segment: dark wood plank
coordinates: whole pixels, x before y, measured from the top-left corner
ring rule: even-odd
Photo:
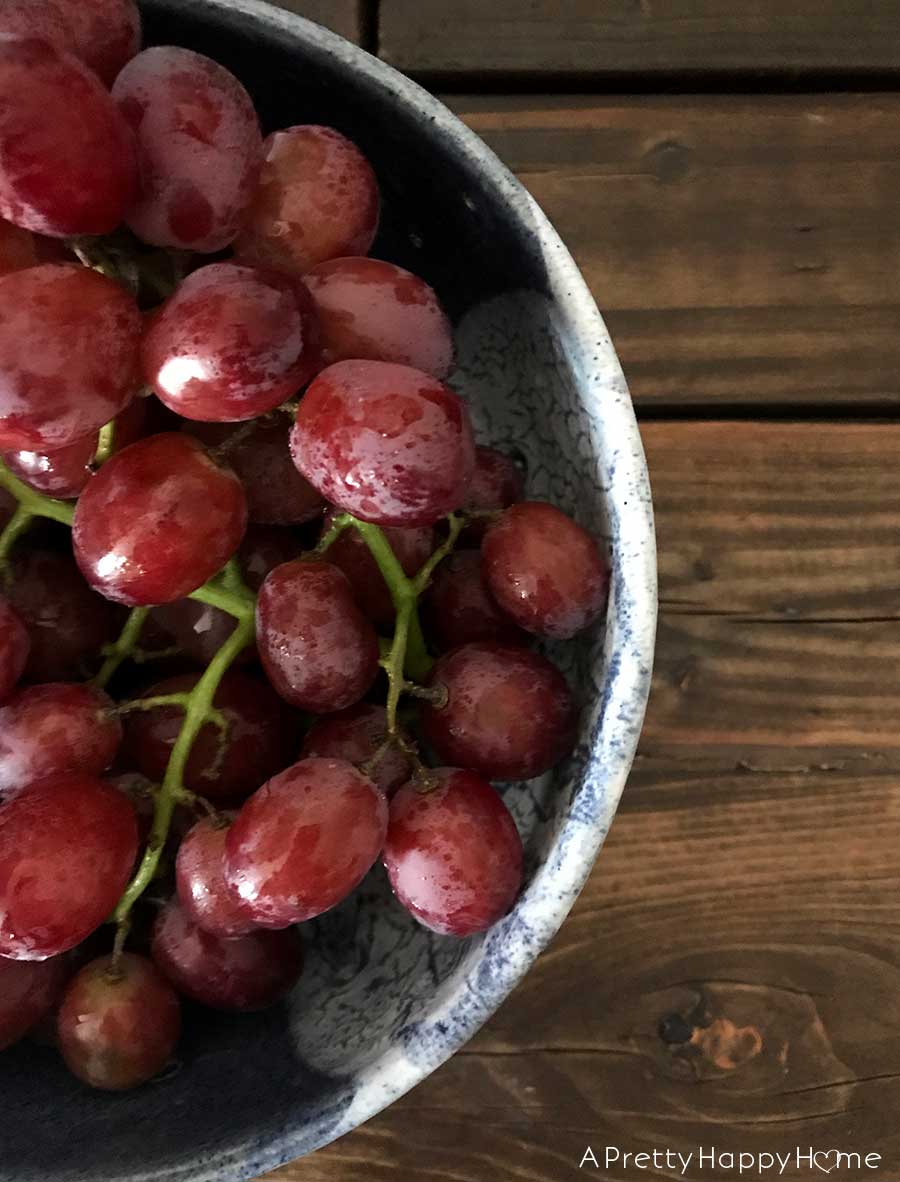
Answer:
[[[425,72],[575,74],[588,77],[711,71],[850,71],[895,70],[900,64],[900,13],[894,0],[798,0],[788,5],[772,0],[741,4],[733,0],[506,0],[457,0],[449,5],[441,0],[380,0],[380,53],[403,70]]]
[[[449,102],[530,188],[572,250],[607,319],[639,406],[733,404],[887,404],[900,402],[900,270],[893,263],[900,254],[900,160],[896,151],[900,95],[823,97],[566,98],[456,97]]]
[[[656,1149],[786,1153],[798,1145],[884,1155],[885,1177],[895,1177],[900,1145],[895,1115],[900,1099],[900,864],[900,754],[897,749],[900,538],[900,424],[654,422],[643,426],[657,509],[662,607],[657,671],[642,748],[608,841],[584,892],[553,945],[476,1039],[413,1092],[357,1132],[276,1176],[283,1182],[342,1182],[364,1168],[371,1181],[515,1178],[523,1182],[556,1182],[575,1171],[588,1145],[641,1153]],[[680,1169],[640,1171],[615,1163],[594,1175],[615,1182],[681,1176]],[[682,1176],[690,1182],[722,1182],[736,1175],[697,1168],[696,1158]],[[813,1175],[795,1162],[781,1176],[798,1182]]]
[[[328,28],[357,43],[361,43],[363,28],[363,0],[268,0],[274,5],[297,13]]]

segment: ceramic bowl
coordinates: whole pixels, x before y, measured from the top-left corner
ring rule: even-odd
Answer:
[[[124,1096],[92,1093],[67,1074],[53,1051],[25,1043],[0,1056],[0,1179],[18,1182],[138,1182],[227,1182],[254,1177],[350,1131],[413,1086],[463,1045],[503,1001],[561,926],[589,872],[616,810],[637,743],[650,681],[656,613],[655,552],[650,494],[642,448],[623,374],[604,324],[574,263],[537,205],[481,141],[424,90],[322,27],[254,0],[146,0],[147,43],[176,43],[207,53],[238,74],[252,94],[267,130],[304,122],[333,125],[356,141],[376,167],[384,199],[384,220],[374,252],[424,276],[436,287],[455,321],[460,365],[451,382],[469,399],[481,440],[520,452],[528,465],[528,496],[556,502],[609,544],[614,574],[608,619],[585,636],[546,651],[563,666],[584,707],[577,749],[565,764],[543,779],[502,789],[526,843],[526,886],[512,912],[484,936],[460,942],[426,932],[392,900],[379,867],[345,904],[307,927],[308,970],[286,1006],[264,1014],[240,1017],[188,1013],[180,1067],[153,1083]]]

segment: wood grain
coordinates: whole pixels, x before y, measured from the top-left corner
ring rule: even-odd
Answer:
[[[608,322],[638,406],[645,408],[692,405],[896,405],[900,400],[900,218],[900,165],[896,132],[900,111],[898,95],[708,97],[454,97],[450,104],[491,145],[535,195],[574,254]]]
[[[575,1171],[588,1145],[631,1151],[788,1152],[798,1146],[884,1154],[883,1178],[900,1178],[900,1140],[894,1115],[900,1102],[900,865],[900,755],[895,731],[900,704],[900,470],[900,424],[707,422],[648,422],[643,428],[657,511],[662,612],[656,674],[644,740],[612,831],[586,889],[555,942],[479,1036],[419,1088],[353,1134],[275,1175],[282,1182],[343,1182],[364,1169],[373,1182],[515,1179],[519,1182],[556,1182]],[[682,1176],[679,1168],[641,1171],[615,1163],[588,1175],[616,1182]],[[689,1182],[724,1182],[735,1175],[698,1168],[696,1159],[683,1175]],[[811,1170],[794,1162],[781,1177],[808,1180]]]
[[[555,75],[573,73],[587,78],[721,71],[893,71],[900,65],[900,26],[896,4],[889,0],[796,0],[790,5],[771,0],[742,4],[729,0],[490,0],[454,0],[380,0],[380,46],[382,57],[406,71],[453,73]]]
[[[274,5],[299,14],[328,28],[357,43],[361,43],[363,28],[363,0],[268,0]]]

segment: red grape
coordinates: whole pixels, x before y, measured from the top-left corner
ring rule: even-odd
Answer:
[[[134,232],[147,243],[210,253],[223,249],[234,239],[257,183],[262,155],[261,133],[251,99],[236,77],[212,59],[180,47],[163,46],[147,49],[132,59],[118,75],[111,95],[136,134],[142,191],[125,218]]]
[[[238,937],[223,938],[205,931],[192,922],[176,899],[172,899],[160,913],[153,931],[152,956],[158,967],[181,994],[216,1009],[242,1011],[260,1010],[274,1004],[288,992],[300,976],[303,963],[303,946],[296,931],[254,931]]]
[[[140,16],[134,0],[4,0],[0,15],[0,31],[50,41],[59,49],[71,52],[97,73],[106,84],[110,85],[126,62],[137,53],[140,45]]]
[[[451,555],[438,566],[424,604],[427,632],[444,651],[472,642],[493,641],[505,644],[524,644],[529,637],[497,607],[484,582],[481,554],[474,550],[461,550]]]
[[[163,1069],[171,1058],[180,1034],[181,1024],[179,999],[165,978],[149,959],[132,953],[123,953],[114,968],[112,955],[102,956],[83,967],[71,981],[66,991],[57,1021],[59,1047],[67,1066],[80,1080],[94,1088],[110,1091],[129,1090],[151,1079]]]
[[[257,928],[246,906],[226,885],[224,874],[224,859],[227,828],[208,817],[196,823],[181,842],[176,861],[176,884],[181,905],[189,920],[207,932],[225,938],[243,935]]]
[[[305,124],[271,134],[263,144],[263,165],[258,188],[236,242],[238,257],[300,276],[325,260],[341,256],[366,254],[374,240],[379,218],[379,192],[373,169],[357,147],[333,128]]]
[[[524,473],[512,458],[494,448],[479,446],[475,448],[475,466],[462,508],[472,511],[500,510],[520,500],[524,491]],[[467,525],[464,536],[465,543],[479,545],[488,527],[489,520],[476,518]]]
[[[411,784],[402,787],[391,802],[389,825],[383,858],[394,894],[420,923],[439,933],[463,937],[486,930],[508,911],[522,885],[522,843],[513,819],[499,795],[487,781],[471,770],[442,768],[430,773],[439,780],[439,786],[423,795]]]
[[[73,264],[47,264],[4,276],[0,284],[0,448],[52,451],[95,433],[125,407],[137,388],[136,354],[141,328],[141,317],[133,297],[117,283],[92,270]]]
[[[455,393],[436,379],[410,367],[374,361],[344,361],[327,368],[312,383],[300,403],[291,437],[291,452],[299,470],[327,500],[360,518],[380,525],[427,526],[461,506],[474,462],[474,449],[467,407]]]
[[[242,487],[232,472],[217,465],[198,441],[180,433],[163,433],[138,441],[111,458],[93,478],[77,503],[73,533],[76,560],[89,583],[108,598],[131,605],[151,605],[181,599],[217,573],[237,549],[246,525],[246,502]]]
[[[0,958],[0,1051],[6,1049],[26,1034],[51,1011],[57,1000],[66,978],[66,966],[63,960],[55,958],[43,961],[18,961]]]
[[[347,761],[356,765],[366,764],[383,744],[387,734],[387,716],[384,706],[363,702],[342,711],[318,718],[307,733],[301,749],[304,757],[316,756]],[[385,794],[389,795],[410,778],[413,769],[409,758],[397,745],[391,744],[383,753],[374,768],[366,773]]]
[[[0,808],[0,955],[20,960],[42,960],[65,951],[80,943],[109,916],[123,891],[137,855],[137,830],[134,809],[124,795],[114,787],[82,773],[69,773],[34,783]]]
[[[510,508],[487,530],[482,547],[484,576],[489,590],[502,609],[527,631],[561,639],[571,638],[601,616],[606,606],[609,587],[609,568],[595,540],[569,517],[554,506],[543,502],[523,502]]]
[[[246,492],[250,521],[259,524],[303,524],[321,516],[325,506],[323,498],[298,471],[292,460],[289,448],[289,422],[287,414],[280,414],[234,428],[230,425],[187,423],[184,429],[223,456],[241,480]],[[295,556],[299,547],[295,546],[291,557]]]
[[[296,706],[315,713],[328,713],[355,704],[370,688],[378,671],[379,649],[376,633],[355,604],[349,582],[338,568],[326,562],[299,559],[275,568],[267,577],[260,590],[257,602],[257,643],[264,668],[273,686],[284,699]]]
[[[91,665],[95,663],[103,645],[115,637],[121,625],[121,609],[93,592],[84,580],[70,554],[59,553],[46,549],[22,549],[13,557],[11,582],[6,590],[7,597],[24,621],[30,638],[30,652],[24,675],[31,681],[42,682],[72,680],[86,676]]]
[[[245,803],[226,837],[225,879],[261,927],[281,928],[313,918],[338,904],[357,886],[378,857],[384,844],[388,810],[386,798],[374,782],[343,759],[306,758],[269,781]]]
[[[351,527],[344,530],[327,550],[327,559],[342,570],[350,582],[356,601],[365,615],[379,627],[390,628],[395,620],[395,611],[390,591],[370,550],[358,530]],[[413,576],[429,558],[434,549],[434,529],[429,526],[413,527],[388,527],[383,531],[405,574]],[[339,510],[330,510],[323,523],[323,533],[329,528]]]
[[[93,473],[92,465],[98,448],[98,434],[92,433],[66,446],[51,452],[38,452],[24,449],[3,453],[3,460],[7,467],[24,482],[33,488],[55,498],[74,499],[80,494]],[[147,398],[135,398],[116,416],[112,452],[120,450],[141,436],[147,416]]]
[[[118,226],[137,189],[137,165],[132,135],[99,79],[76,58],[35,37],[0,36],[0,168],[0,215],[26,229],[57,237],[108,233]]]
[[[305,281],[314,300],[321,325],[326,362],[331,363],[342,360],[368,359],[409,365],[442,380],[449,373],[453,363],[453,341],[451,325],[433,289],[419,277],[391,263],[364,257],[329,259],[305,275]]]
[[[30,641],[28,632],[23,620],[8,601],[0,596],[0,702],[5,701],[15,687],[26,667],[30,650]]]
[[[188,275],[154,318],[143,341],[142,361],[145,380],[171,410],[187,418],[211,422],[232,422],[250,419],[272,410],[297,392],[321,366],[318,323],[311,297],[300,281],[258,268],[227,263],[210,264]]]
[[[44,262],[59,261],[66,257],[64,247],[58,240],[43,238],[0,218],[0,277],[15,272],[37,266]]]
[[[510,780],[528,779],[546,771],[571,751],[575,736],[575,712],[571,694],[562,673],[544,657],[524,649],[488,643],[468,644],[440,658],[429,677],[429,685],[446,687],[449,701],[442,709],[424,702],[421,714],[422,732],[441,759],[452,765],[470,768],[492,779]]]
[[[122,729],[111,699],[102,691],[85,684],[53,683],[23,688],[16,693],[0,709],[0,793],[9,794],[18,792],[34,781],[72,771],[100,775],[112,762],[122,740]]]
[[[213,705],[222,711],[229,726],[224,741],[219,729],[211,722],[204,725],[193,744],[184,772],[185,787],[219,804],[243,800],[271,776],[286,767],[296,755],[299,745],[299,722],[294,713],[264,680],[231,670],[221,680]],[[127,748],[140,771],[153,781],[161,781],[184,719],[184,711],[174,705],[130,712],[126,722]],[[182,674],[158,683],[145,692],[147,697],[191,691],[199,678],[197,674]]]

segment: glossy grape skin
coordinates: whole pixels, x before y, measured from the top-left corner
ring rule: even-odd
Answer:
[[[126,951],[120,957],[114,971],[111,955],[99,957],[83,967],[68,985],[57,1019],[58,1045],[69,1070],[87,1085],[105,1091],[126,1091],[155,1077],[171,1059],[181,1031],[180,1002],[170,984],[149,959]]]
[[[255,524],[278,525],[304,524],[322,516],[325,508],[325,500],[298,471],[292,460],[289,447],[290,420],[285,413],[234,428],[230,425],[189,423],[183,428],[207,445],[216,449],[242,481],[247,498],[249,520]]]
[[[227,828],[209,818],[204,818],[196,823],[181,842],[176,861],[176,886],[181,907],[192,922],[207,932],[225,938],[243,935],[258,928],[246,906],[226,885],[224,874],[224,859]]]
[[[99,79],[77,59],[36,38],[0,35],[0,92],[5,97],[0,110],[0,216],[28,230],[56,237],[104,234],[117,228],[137,189],[137,164],[133,139],[126,124]]]
[[[265,672],[277,692],[292,705],[316,713],[329,713],[355,704],[370,688],[378,671],[379,649],[376,633],[355,604],[349,582],[338,568],[324,561],[298,560],[276,567],[265,579],[257,598],[257,645]]]
[[[140,313],[133,298],[122,286],[92,270],[75,264],[58,263],[41,265],[0,278],[0,448],[46,451],[64,447],[98,430],[127,406],[137,387],[136,352],[141,329]]]
[[[473,769],[490,779],[507,780],[529,779],[546,771],[571,751],[575,737],[576,717],[571,693],[561,672],[543,656],[524,649],[491,643],[470,643],[438,659],[429,678],[429,685],[445,687],[449,696],[446,706],[439,708],[425,701],[420,715],[423,734],[442,760],[451,765]]]
[[[31,644],[27,629],[22,619],[7,599],[0,597],[0,702],[4,702],[9,696],[22,676],[28,660]]]
[[[303,946],[296,931],[254,931],[241,936],[226,939],[204,931],[190,920],[177,900],[172,898],[162,910],[155,924],[152,942],[152,956],[158,967],[181,994],[213,1008],[230,1011],[252,1011],[264,1009],[280,1000],[295,984],[303,968]]]
[[[139,440],[108,460],[93,478],[77,503],[73,531],[73,544],[77,562],[88,583],[108,598],[131,605],[154,605],[183,598],[219,571],[236,551],[246,527],[246,500],[240,483],[231,471],[217,465],[197,441],[180,433],[163,433]]]
[[[608,565],[593,537],[569,517],[554,506],[541,502],[523,502],[509,508],[488,530],[482,543],[483,569],[487,586],[500,607],[527,631],[559,639],[569,639],[603,615],[608,597],[610,574]]]
[[[304,738],[301,753],[304,758],[314,756],[343,760],[358,766],[366,764],[382,746],[387,734],[387,719],[385,707],[376,704],[363,702],[344,710],[317,718]],[[412,764],[408,756],[394,744],[383,752],[374,768],[366,769],[366,774],[388,797],[412,775]]]
[[[345,257],[322,262],[305,276],[305,282],[313,298],[321,326],[326,363],[356,359],[370,359],[412,366],[439,379],[447,378],[454,360],[452,328],[434,290],[421,278],[391,263],[364,257]]]
[[[475,466],[462,507],[468,511],[493,511],[503,509],[521,500],[524,493],[525,478],[523,470],[510,456],[491,447],[477,446],[475,450]],[[490,518],[472,519],[466,527],[462,539],[465,544],[475,546],[480,544],[490,523]]]
[[[72,771],[99,775],[112,763],[122,739],[122,726],[114,711],[114,704],[105,692],[86,684],[53,683],[21,688],[0,708],[0,792],[8,799],[36,780]]]
[[[121,626],[123,610],[89,589],[71,555],[47,549],[22,547],[13,557],[11,582],[6,589],[7,598],[25,623],[30,638],[30,650],[24,676],[29,680],[40,683],[81,679],[96,669],[98,655],[104,644],[113,640]]]
[[[350,581],[356,601],[363,612],[377,627],[389,629],[395,620],[395,611],[390,591],[369,548],[359,532],[351,526],[343,531],[327,550],[327,560],[340,568]],[[393,552],[407,576],[415,575],[430,556],[435,547],[434,529],[429,526],[421,527],[386,527],[384,532]],[[323,522],[323,534],[328,530],[339,510],[330,510]]]
[[[43,960],[76,946],[108,917],[125,888],[137,854],[137,828],[133,806],[118,789],[83,773],[68,773],[32,784],[0,808],[0,955],[19,960]]]
[[[143,376],[165,405],[184,418],[210,422],[241,422],[271,411],[292,396],[322,367],[318,322],[311,297],[300,281],[254,267],[225,262],[208,265],[188,275],[154,317],[142,343]]]
[[[40,38],[51,42],[59,49],[72,53],[88,66],[109,86],[127,61],[137,53],[140,46],[140,16],[134,0],[4,0],[0,14],[0,32]]]
[[[67,971],[64,960],[53,958],[43,961],[16,961],[0,957],[0,1051],[7,1049],[25,1035],[51,1011],[65,982]]]
[[[388,807],[385,796],[373,781],[344,760],[308,757],[270,780],[245,803],[226,837],[225,875],[226,881],[262,928],[281,928],[313,918],[338,904],[353,891],[375,862],[383,846],[387,824]]]
[[[3,461],[12,473],[35,490],[58,499],[73,499],[80,495],[95,470],[92,466],[98,447],[98,434],[91,434],[55,451],[42,453],[25,449],[3,453]],[[116,417],[111,455],[140,437],[147,417],[145,398],[134,398]]]
[[[344,361],[328,367],[311,383],[299,405],[291,439],[291,451],[297,468],[329,502],[377,525],[429,526],[461,505],[474,464],[474,448],[468,410],[458,395],[434,378],[410,367],[374,361]]]
[[[356,146],[334,129],[315,125],[299,125],[271,134],[263,144],[263,165],[258,187],[234,247],[240,259],[267,265],[286,273],[302,276],[320,262],[342,256],[365,255],[371,246],[378,226],[380,199],[374,170]]]
[[[418,921],[435,932],[463,937],[487,930],[509,910],[522,885],[522,842],[510,812],[490,783],[471,770],[440,768],[431,773],[440,782],[436,788],[423,795],[412,783],[401,788],[392,799],[383,860],[395,896]]]
[[[184,786],[219,805],[243,800],[271,776],[286,767],[295,756],[299,747],[299,718],[262,679],[231,670],[222,678],[213,705],[222,711],[230,727],[220,756],[220,730],[212,723],[205,724],[194,743],[185,768]],[[175,706],[132,711],[126,719],[126,747],[138,769],[151,780],[160,783],[184,719],[184,711]],[[199,674],[184,674],[161,681],[146,691],[146,697],[191,691],[199,678]]]
[[[476,550],[460,550],[449,556],[438,566],[423,604],[424,627],[429,638],[434,640],[443,652],[473,642],[486,641],[507,644],[526,644],[528,635],[497,606],[484,583],[481,554]]]
[[[261,163],[262,139],[251,98],[234,75],[209,58],[180,47],[164,46],[144,50],[129,62],[114,81],[112,96],[136,136],[142,186],[138,199],[129,208],[126,220],[133,231],[148,244],[213,254],[233,241],[256,186]]]

